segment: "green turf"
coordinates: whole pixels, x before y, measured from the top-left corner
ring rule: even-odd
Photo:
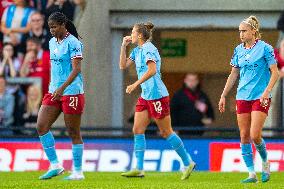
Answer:
[[[248,175],[244,173],[220,173],[198,172],[194,172],[188,180],[184,181],[180,181],[180,173],[175,172],[173,173],[167,173],[147,172],[145,178],[125,178],[120,176],[120,173],[103,173],[99,172],[89,173],[91,172],[85,173],[86,179],[82,181],[65,181],[61,179],[68,174],[67,173],[49,180],[41,181],[37,178],[44,172],[28,172],[14,173],[0,172],[0,189],[12,188],[31,189],[38,189],[42,188],[51,189],[63,188],[86,189],[127,189],[131,188],[136,189],[143,189],[141,188],[150,189],[182,189],[186,188],[199,189],[215,189],[219,188],[226,189],[248,189],[252,188],[271,189],[284,189],[284,172],[273,173],[271,179],[268,183],[244,184],[240,184],[240,180]]]

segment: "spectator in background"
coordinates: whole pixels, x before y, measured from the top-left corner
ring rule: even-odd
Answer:
[[[38,39],[42,42],[41,43],[43,50],[48,50],[49,48],[49,41],[51,37],[50,33],[44,27],[44,16],[39,12],[35,12],[31,15],[30,26],[31,24],[31,29],[28,33],[24,34],[21,41],[21,45],[20,50],[19,50],[22,55],[23,56],[26,52],[26,42],[28,38],[33,38],[33,37]]]
[[[76,5],[75,7],[74,16],[74,20],[73,22],[76,27],[79,27],[80,21],[83,15],[86,5],[86,0],[73,0],[74,4]]]
[[[6,8],[11,5],[13,4],[13,0],[1,0],[0,5],[0,20],[1,20],[3,13],[5,9]],[[0,42],[1,40],[0,44],[0,48],[2,47],[3,35],[2,31],[1,33],[0,31]]]
[[[39,110],[41,103],[42,98],[42,94],[40,89],[39,86],[35,85],[30,85],[27,90],[26,107],[25,112],[23,115],[22,122],[22,126],[23,124],[25,128],[36,128],[37,119]],[[34,133],[37,131],[35,129],[35,132],[31,132]]]
[[[174,95],[171,101],[171,111],[172,123],[175,128],[182,127],[191,127],[206,126],[212,123],[214,119],[214,114],[212,106],[207,96],[200,88],[200,83],[198,75],[193,73],[188,73],[190,74],[186,74],[184,81],[184,85],[182,89],[178,90]],[[197,135],[202,135],[205,131],[188,131],[181,130],[178,132],[182,134]]]
[[[27,41],[27,47],[26,45],[27,52],[25,56],[23,64],[20,71],[20,76],[23,77],[38,77],[42,79],[42,95],[43,95],[48,92],[48,86],[50,78],[50,56],[49,51],[44,51],[41,46],[41,41],[37,38],[29,38]]]
[[[1,18],[5,9],[6,8],[11,5],[13,4],[13,0],[1,0],[0,5],[0,18]]]
[[[280,126],[281,124],[281,80],[279,79],[275,84],[273,89],[272,92],[272,96],[273,100],[271,101],[269,113],[270,116],[268,116],[264,124],[266,128],[275,128]],[[274,48],[275,58],[276,59],[279,72],[279,77],[282,78],[284,77],[284,38],[279,42],[280,47],[275,49]],[[263,131],[264,135],[269,136],[271,136],[275,134],[274,132],[268,131]]]
[[[48,1],[51,1],[49,0],[29,0],[29,5],[38,11],[43,12],[46,10],[48,3]]]
[[[29,22],[31,13],[32,13],[32,9],[27,6],[28,4],[28,0],[14,0],[15,5],[11,5],[5,9],[1,20],[1,31],[2,31],[4,35],[3,42],[9,42],[16,46],[20,43],[22,35],[22,34],[26,33],[30,30],[30,26]]]
[[[280,47],[280,43],[284,37],[284,11],[283,11],[280,16],[277,22],[277,30],[279,30],[279,35],[276,47],[278,48]]]
[[[14,101],[14,96],[6,92],[6,82],[4,77],[0,76],[0,126],[1,130],[0,131],[0,135],[9,135],[13,134],[12,130],[9,129],[11,128],[13,121]]]
[[[279,71],[280,78],[283,78],[284,76],[284,40],[283,38],[280,42],[280,46],[279,48],[274,50],[276,61],[277,59],[277,65],[279,69],[280,73]]]
[[[45,9],[44,13],[46,20],[52,13],[56,12],[60,12],[64,14],[69,20],[73,21],[75,7],[73,3],[72,3],[68,0],[48,0],[48,2],[46,10]]]
[[[19,75],[20,68],[21,64],[17,57],[16,59],[15,53],[16,55],[15,50],[12,44],[10,43],[5,43],[3,46],[3,51],[2,49],[3,54],[2,59],[0,63],[0,76],[7,77],[15,77]]]

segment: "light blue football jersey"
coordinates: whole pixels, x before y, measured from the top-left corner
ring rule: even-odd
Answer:
[[[161,79],[161,71],[160,73],[161,65],[161,58],[157,49],[151,42],[146,42],[140,47],[138,46],[132,50],[132,51],[129,58],[133,61],[135,62],[136,67],[136,71],[139,79],[147,72],[148,68],[147,61],[151,60],[155,62],[156,64],[156,70],[157,70],[156,74],[143,83],[141,85],[142,92],[141,97],[146,100],[154,100],[159,99],[163,97],[169,96],[169,94],[166,87]]]
[[[231,60],[231,64],[232,66],[240,69],[240,76],[239,83],[237,91],[236,100],[254,100],[259,99],[268,85],[270,78],[270,71],[269,69],[272,64],[276,64],[276,62],[273,47],[263,41],[258,40],[252,48],[246,49],[243,44],[238,45],[234,50],[234,54]],[[271,98],[271,93],[270,96]]]
[[[51,78],[49,86],[49,93],[53,93],[57,89],[66,81],[72,71],[72,59],[77,58],[82,58],[82,50],[83,46],[81,42],[77,38],[72,35],[68,33],[64,39],[59,43],[57,42],[54,36],[49,42],[50,55],[51,65]],[[83,80],[80,72],[73,81],[64,91],[63,95],[71,95],[82,94],[84,93],[83,86]]]

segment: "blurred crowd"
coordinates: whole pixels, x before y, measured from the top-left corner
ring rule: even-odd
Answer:
[[[48,91],[48,87],[50,75],[49,41],[51,37],[47,24],[47,19],[51,13],[58,11],[63,13],[78,26],[78,25],[86,4],[85,0],[1,0],[0,5],[0,17],[1,21],[0,40],[0,128],[1,126],[0,135],[22,134],[28,131],[22,130],[17,130],[13,131],[13,127],[17,127],[34,128],[36,124],[37,116],[43,95]],[[34,80],[29,78],[37,78],[35,81],[40,79],[40,84],[37,82],[30,82]],[[13,82],[16,78],[18,82]]]

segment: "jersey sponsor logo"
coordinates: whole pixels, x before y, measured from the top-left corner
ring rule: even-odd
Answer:
[[[241,151],[239,143],[220,143],[214,142],[210,144],[210,171],[234,172],[236,171],[241,172],[246,172],[247,169],[243,160]],[[266,147],[267,147],[268,159],[271,164],[271,171],[284,171],[284,144],[274,143],[268,143]],[[262,161],[260,156],[258,152],[253,148],[254,159],[255,165],[255,171],[262,171]]]
[[[243,66],[245,67],[245,68],[249,70],[256,70],[256,69],[258,66],[258,64],[249,65],[247,64]],[[246,60],[247,63],[250,63],[248,62],[250,61]]]
[[[58,65],[63,62],[63,59],[59,59],[51,58],[50,60],[53,62],[57,65]]]

